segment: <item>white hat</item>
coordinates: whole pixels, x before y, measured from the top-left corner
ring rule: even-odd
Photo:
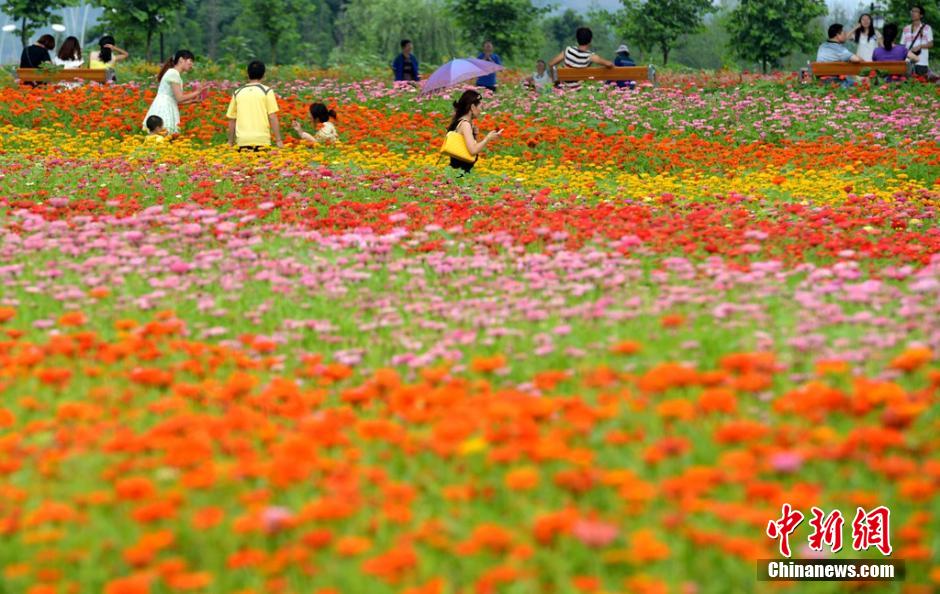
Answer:
[[[628,46],[626,44],[622,44],[617,48],[616,53],[630,53]]]

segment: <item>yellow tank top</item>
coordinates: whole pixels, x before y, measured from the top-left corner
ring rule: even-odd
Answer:
[[[98,59],[99,54],[96,52],[91,56],[89,58],[89,69],[103,69],[114,68],[115,63],[114,61],[107,63],[103,62]]]

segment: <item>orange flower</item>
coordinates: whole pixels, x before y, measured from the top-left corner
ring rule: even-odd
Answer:
[[[513,535],[509,530],[501,526],[494,524],[481,524],[475,528],[472,534],[465,542],[460,545],[458,550],[464,554],[472,554],[477,552],[483,548],[495,553],[501,553],[509,550],[513,544]]]
[[[58,324],[63,327],[75,327],[84,325],[87,321],[87,317],[83,312],[77,311],[72,312],[68,312],[59,317]]]
[[[367,560],[362,564],[363,572],[392,583],[399,581],[405,573],[418,566],[418,555],[410,545],[390,550],[383,554]]]
[[[219,524],[224,519],[224,511],[218,507],[206,507],[194,512],[192,516],[192,525],[199,530],[205,530],[213,527]]]
[[[638,353],[642,350],[642,346],[639,342],[631,340],[622,340],[610,346],[610,352],[623,355],[630,355]]]
[[[666,400],[656,406],[656,413],[661,417],[665,419],[674,419],[682,421],[689,421],[695,417],[695,407],[691,401],[681,398]]]
[[[578,514],[577,510],[571,509],[566,509],[561,511],[544,514],[537,517],[533,527],[533,531],[536,541],[543,545],[551,543],[558,535],[569,533],[574,525],[578,518]]]
[[[504,483],[507,488],[517,491],[525,491],[530,490],[538,486],[540,479],[540,475],[537,468],[530,466],[526,466],[509,471],[504,478]]]
[[[632,559],[637,563],[641,564],[668,559],[671,553],[669,546],[661,540],[653,530],[647,529],[640,529],[633,532],[630,537],[630,554]]]
[[[109,288],[99,286],[91,289],[88,293],[90,297],[97,299],[103,299],[110,296],[111,292]]]
[[[145,575],[135,575],[128,577],[115,579],[111,581],[106,585],[104,594],[150,594],[150,577]]]
[[[372,547],[371,541],[367,538],[356,536],[347,536],[338,540],[335,546],[335,550],[338,555],[345,557],[357,556],[366,552]]]
[[[11,411],[5,408],[0,407],[0,428],[5,428],[13,426],[15,422],[15,417]]]
[[[890,366],[891,368],[907,372],[911,372],[921,367],[932,360],[934,355],[932,349],[925,347],[914,347],[906,350],[891,361]]]
[[[156,494],[156,489],[151,480],[145,477],[128,477],[117,482],[115,486],[115,491],[118,498],[122,500],[131,501],[139,501],[151,498]]]
[[[848,362],[835,359],[829,359],[825,360],[816,361],[815,368],[816,375],[825,375],[832,374],[836,375],[846,373],[849,371],[850,367]]]
[[[678,328],[684,325],[686,321],[686,317],[681,314],[668,314],[661,317],[660,321],[662,328]]]
[[[699,409],[706,413],[711,413],[716,412],[732,414],[736,412],[737,408],[737,399],[734,392],[728,388],[716,388],[705,389],[699,397],[698,402]]]
[[[191,573],[181,573],[170,576],[165,580],[172,589],[185,591],[202,589],[207,587],[212,583],[213,579],[211,574],[207,572],[195,572]]]
[[[72,376],[72,371],[67,368],[41,368],[36,370],[36,375],[41,383],[58,388],[63,388],[70,380]]]
[[[491,373],[505,367],[506,365],[506,358],[502,355],[495,355],[490,357],[476,357],[471,362],[471,369],[476,372],[481,373]]]
[[[4,323],[14,318],[16,314],[16,310],[14,308],[6,306],[2,306],[0,309],[0,323]]]

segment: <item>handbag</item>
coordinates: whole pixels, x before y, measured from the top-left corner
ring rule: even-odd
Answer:
[[[440,152],[459,160],[470,163],[475,162],[476,158],[470,154],[465,140],[462,134],[456,131],[448,131]]]

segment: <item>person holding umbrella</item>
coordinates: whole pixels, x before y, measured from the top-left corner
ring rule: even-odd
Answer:
[[[482,112],[481,104],[482,98],[481,94],[474,90],[470,89],[463,92],[462,96],[453,105],[455,110],[451,123],[447,128],[448,132],[454,131],[463,136],[469,154],[475,158],[471,163],[451,156],[450,161],[450,167],[463,171],[461,176],[471,171],[476,162],[478,156],[491,141],[501,136],[502,130],[492,131],[487,134],[482,141],[477,141],[478,130],[474,123],[475,118],[479,116]]]

